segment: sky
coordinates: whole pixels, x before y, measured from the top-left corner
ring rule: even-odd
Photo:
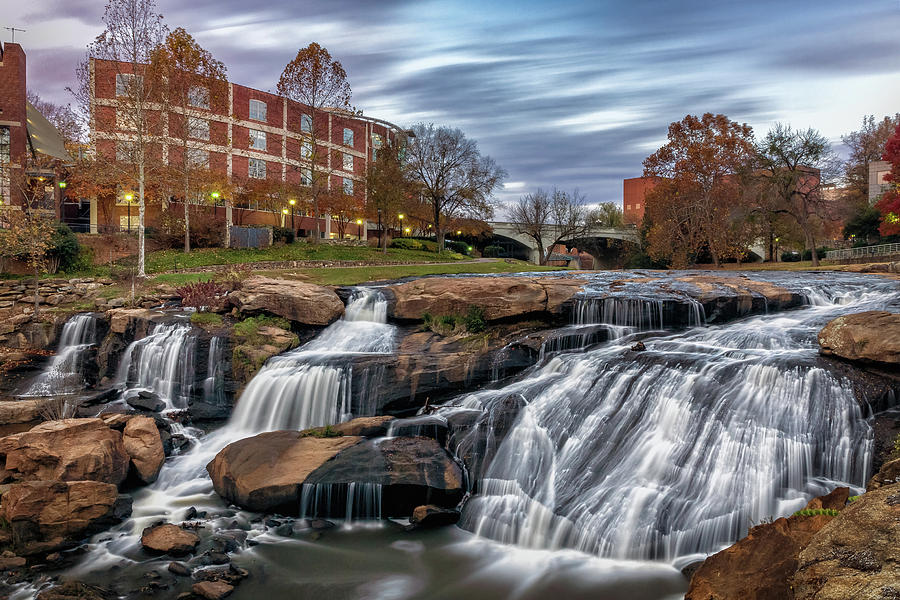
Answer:
[[[509,173],[497,200],[508,203],[537,187],[579,189],[590,202],[622,202],[622,179],[641,175],[643,159],[664,143],[668,124],[689,114],[722,113],[739,122],[751,124],[759,137],[775,122],[819,129],[840,149],[840,136],[858,128],[863,116],[900,113],[900,0],[615,0],[573,1],[303,0],[157,0],[169,28],[182,26],[227,66],[232,82],[273,91],[284,65],[313,40],[324,45],[347,69],[355,106],[366,114],[406,126],[422,122],[458,127]],[[15,36],[28,55],[28,87],[53,102],[72,102],[66,91],[87,44],[102,31],[103,0],[0,0],[0,25],[27,29]],[[2,41],[9,41],[9,31],[0,29]]]

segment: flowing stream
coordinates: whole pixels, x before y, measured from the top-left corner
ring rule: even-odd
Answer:
[[[574,313],[571,335],[544,348],[539,363],[518,377],[454,399],[437,410],[449,422],[464,412],[476,416],[475,427],[449,444],[455,451],[473,450],[478,466],[469,472],[472,492],[459,527],[409,535],[386,523],[341,527],[318,541],[278,536],[252,522],[253,514],[226,509],[214,493],[204,467],[227,443],[265,431],[326,425],[373,412],[367,394],[377,387],[377,373],[353,374],[356,356],[393,353],[397,330],[386,322],[386,301],[377,290],[358,288],[348,302],[345,316],[302,347],[269,360],[246,387],[228,424],[201,439],[193,451],[168,459],[156,483],[135,493],[134,516],[120,527],[95,539],[87,556],[70,574],[86,579],[124,561],[145,570],[137,539],[143,527],[160,519],[178,522],[189,506],[211,511],[213,528],[244,527],[258,544],[232,557],[255,574],[236,589],[232,598],[292,597],[425,599],[466,597],[534,599],[551,597],[650,600],[678,597],[687,587],[679,568],[742,537],[750,524],[794,512],[810,498],[839,485],[864,486],[871,461],[872,429],[849,381],[835,374],[819,356],[814,334],[829,320],[844,313],[898,307],[897,282],[853,275],[771,274],[764,278],[804,294],[808,307],[710,326],[700,304],[680,296],[611,298],[602,276],[588,286]],[[177,328],[161,327],[132,347],[121,380],[153,388],[176,406],[185,381],[181,365],[170,360],[171,347],[187,343]],[[347,521],[377,517],[380,489],[357,485],[347,492]],[[305,488],[300,510],[313,517],[324,500],[319,490]],[[671,321],[673,301],[683,303],[678,323]],[[640,339],[646,350],[630,349]]]
[[[71,317],[63,326],[57,352],[46,369],[38,375],[23,396],[48,396],[73,393],[82,389],[84,385],[83,362],[87,351],[97,344],[97,315],[90,313],[83,313]]]

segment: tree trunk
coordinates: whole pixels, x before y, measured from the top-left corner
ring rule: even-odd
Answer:
[[[387,253],[387,237],[385,234],[384,228],[382,227],[379,232],[379,243],[382,249],[382,253],[385,254]]]
[[[539,258],[539,266],[545,266],[548,261],[548,257],[545,253],[542,242],[540,240],[536,240],[538,248]]]
[[[231,236],[230,230],[232,225],[232,208],[231,201],[226,198],[225,201],[225,248],[230,248]]]
[[[714,268],[719,269],[720,267],[720,260],[717,252],[716,252],[711,249],[710,252],[711,256],[713,260]]]
[[[34,282],[35,286],[34,301],[34,313],[33,318],[36,319],[39,311],[39,271],[37,267],[35,267],[34,272]]]
[[[811,250],[811,255],[812,267],[819,267],[819,261],[816,248],[816,244],[814,235],[810,230],[809,232],[805,232],[806,234],[807,247]]]
[[[191,248],[190,245],[190,229],[189,208],[188,197],[189,183],[187,174],[185,174],[184,183],[184,209],[185,231],[185,238],[184,249],[185,253],[190,253]]]
[[[143,279],[146,275],[145,270],[145,189],[144,163],[142,157],[139,166],[139,212],[138,235],[138,253],[137,276]]]
[[[313,243],[314,245],[319,243],[320,234],[319,223],[319,208],[317,195],[314,192],[313,199],[314,225],[313,238]]]
[[[434,212],[434,226],[437,244],[437,251],[440,252],[444,251],[445,236],[440,226],[440,213],[441,203],[439,199],[433,197],[432,201]]]

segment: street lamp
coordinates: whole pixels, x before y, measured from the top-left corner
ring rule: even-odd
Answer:
[[[362,219],[357,219],[356,222],[358,229],[358,241],[362,240],[361,239],[361,227],[363,223]]]
[[[289,203],[291,207],[290,211],[291,213],[291,227],[293,232],[296,232],[294,221],[294,207],[296,204],[296,199],[289,199]]]
[[[64,189],[67,187],[67,183],[64,181],[62,181],[58,183],[59,188]]]
[[[410,234],[411,230],[408,226],[407,228],[404,229],[404,231],[407,235]]]
[[[126,201],[128,208],[127,219],[128,217],[128,232],[130,233],[131,230],[130,225],[131,224],[130,209],[133,198],[133,194],[127,194],[124,198]]]
[[[284,223],[285,217],[288,213],[289,212],[287,208],[283,208],[282,211],[282,213],[281,226],[284,227]]]
[[[457,230],[456,233],[459,237],[462,233],[461,230]]]

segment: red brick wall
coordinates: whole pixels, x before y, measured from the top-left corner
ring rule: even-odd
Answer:
[[[10,133],[10,159],[13,164],[22,165],[27,146],[26,117],[26,54],[19,44],[7,43],[2,46],[2,62],[0,62],[0,125],[9,127]],[[11,187],[12,202],[19,205],[22,201],[21,193],[13,183]]]
[[[640,225],[643,220],[646,206],[645,195],[656,186],[654,178],[648,177],[638,177],[634,178],[624,179],[623,184],[623,207],[624,219],[627,224],[631,224]]]

